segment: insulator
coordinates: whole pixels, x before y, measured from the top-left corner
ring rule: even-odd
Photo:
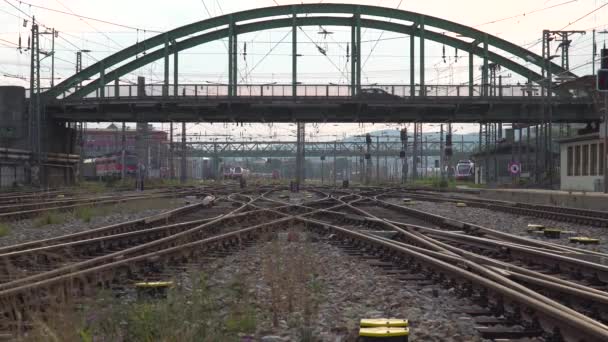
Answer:
[[[446,146],[452,146],[452,136],[451,134],[447,134],[446,137]]]
[[[400,153],[400,158],[403,159],[405,158],[406,154],[407,153],[403,150],[401,150]]]
[[[449,157],[451,157],[453,155],[453,151],[451,146],[447,147],[445,147],[445,155]]]
[[[442,56],[444,63],[447,63],[446,58],[446,54],[445,45],[443,45],[442,48]]]
[[[321,161],[325,161],[326,159],[326,157],[324,156],[322,156],[320,157]]]
[[[365,155],[365,159],[368,160],[372,159],[371,158],[371,154],[370,153],[366,153]]]
[[[458,61],[458,57],[459,59],[458,52],[458,48],[455,48],[455,56],[454,56],[456,64]]]
[[[32,37],[28,36],[28,47],[32,46],[31,45],[31,38]]]
[[[22,47],[22,40],[21,35],[19,35],[18,44],[18,48],[21,49]]]
[[[349,61],[350,55],[350,47],[349,43],[347,43],[346,54],[347,62]]]
[[[370,134],[366,134],[366,144],[368,144],[368,145],[372,143],[372,139]]]
[[[24,19],[23,22],[23,27],[27,27],[28,23],[28,20]]]

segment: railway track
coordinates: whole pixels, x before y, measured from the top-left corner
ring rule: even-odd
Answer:
[[[0,206],[0,221],[7,221],[16,220],[34,217],[52,211],[69,211],[81,207],[107,205],[134,201],[158,199],[186,196],[189,195],[200,195],[199,190],[187,189],[189,190],[151,192],[143,194],[134,194],[114,196],[103,196],[67,199],[46,201],[42,202]]]
[[[249,192],[226,195],[225,200],[234,206],[217,216],[167,224],[168,218],[156,218],[151,221],[154,227],[144,227],[141,222],[107,227],[88,236],[84,234],[0,249],[0,260],[7,265],[17,265],[26,272],[22,274],[6,266],[0,272],[10,275],[0,286],[0,328],[15,334],[24,333],[30,313],[47,311],[49,306],[66,300],[94,294],[99,287],[122,288],[135,281],[162,280],[184,270],[189,263],[224,256],[272,236],[278,231],[295,228],[309,231],[323,241],[341,246],[347,253],[365,258],[374,258],[390,272],[407,281],[454,288],[459,295],[478,305],[477,314],[467,309],[462,312],[474,316],[481,313],[498,318],[488,320],[478,329],[481,335],[489,338],[526,336],[552,338],[556,341],[593,341],[608,340],[608,328],[602,322],[607,321],[608,294],[605,290],[608,282],[608,268],[599,261],[608,255],[552,244],[546,244],[387,202],[382,188],[353,192],[310,188],[309,197],[285,200],[279,189],[265,188]],[[50,266],[28,273],[38,263]],[[386,218],[388,212],[399,213]],[[68,260],[68,265],[61,265],[62,260]]]
[[[565,222],[574,223],[598,227],[608,227],[608,212],[583,209],[562,207],[514,202],[499,201],[486,199],[472,199],[474,198],[451,195],[449,197],[443,194],[423,194],[416,192],[400,191],[380,196],[383,198],[401,198],[406,197],[417,200],[433,202],[439,202],[464,203],[468,206],[528,216]]]

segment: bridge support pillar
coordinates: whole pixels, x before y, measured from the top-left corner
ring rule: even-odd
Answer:
[[[420,53],[419,51],[420,57],[420,78],[419,82],[420,84],[420,97],[426,97],[425,78],[425,29],[424,16],[421,16],[420,23]]]
[[[415,83],[416,80],[415,75],[415,37],[412,33],[412,35],[410,35],[410,95],[413,100],[415,97],[416,84]]]
[[[304,182],[305,178],[305,123],[301,122],[297,122],[297,141],[296,168],[295,172],[296,178],[296,182],[298,186]]]
[[[229,79],[228,96],[237,96],[237,89],[238,61],[237,57],[238,53],[238,43],[236,31],[236,25],[232,19],[229,25],[229,44],[228,48],[229,62]]]
[[[360,93],[361,87],[361,22],[360,13],[356,13],[353,18],[353,24],[351,27],[351,90],[351,96],[356,96]]]
[[[164,80],[162,92],[162,96],[164,97],[168,97],[169,93],[169,74],[170,74],[169,70],[170,66],[169,59],[170,54],[169,53],[169,44],[168,35],[169,34],[165,33],[164,54]]]
[[[297,16],[294,11],[292,21],[292,95],[295,99],[297,96],[297,83],[298,85],[297,76],[297,59],[298,55],[297,42]]]

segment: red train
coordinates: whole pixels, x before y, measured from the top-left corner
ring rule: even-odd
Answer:
[[[123,170],[122,158],[122,154],[112,154],[104,156],[85,160],[84,163],[83,176],[87,179],[97,179],[102,178],[106,179],[111,178],[120,178]],[[125,164],[126,174],[130,176],[135,174],[137,170],[137,156],[128,153],[125,157]]]

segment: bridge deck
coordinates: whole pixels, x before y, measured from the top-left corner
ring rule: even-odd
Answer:
[[[314,122],[409,122],[413,121],[434,122],[478,122],[482,121],[535,123],[549,118],[549,107],[545,98],[520,96],[494,97],[436,96],[432,97],[356,98],[345,96],[301,96],[297,97],[273,96],[247,96],[233,97],[221,96],[205,97],[181,96],[175,97],[165,96],[144,96],[142,97],[92,98],[55,100],[47,103],[46,112],[50,117],[61,120],[98,122],[103,121],[143,121],[156,122],[179,121],[236,122],[291,122],[295,121]],[[586,122],[599,120],[599,115],[588,98],[552,98],[551,103],[553,122]]]

